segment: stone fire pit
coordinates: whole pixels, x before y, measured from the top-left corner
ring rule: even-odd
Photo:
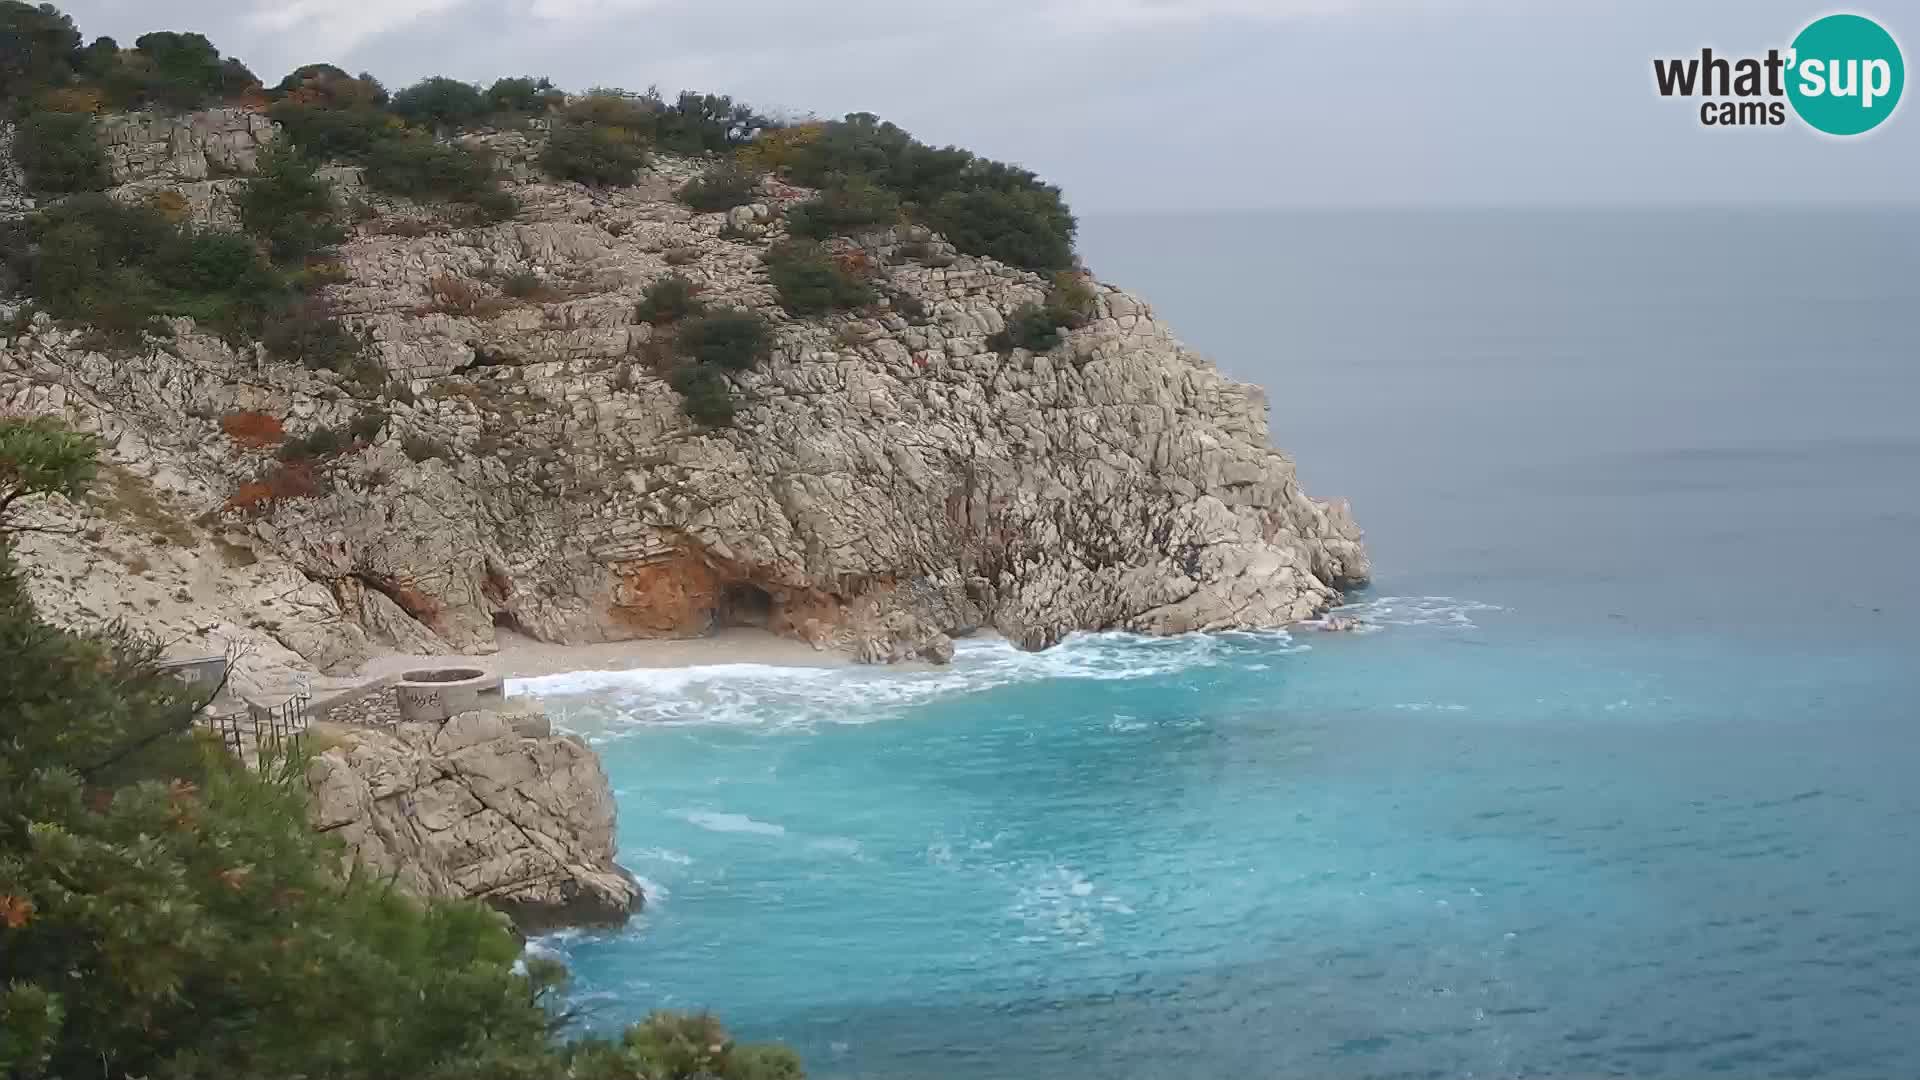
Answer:
[[[405,671],[393,686],[401,722],[442,722],[458,714],[478,709],[499,710],[504,706],[503,681],[499,675],[474,667],[448,667]]]

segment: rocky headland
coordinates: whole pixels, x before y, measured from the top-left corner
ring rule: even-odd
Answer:
[[[744,206],[700,214],[673,196],[708,163],[657,153],[633,186],[587,187],[541,174],[539,129],[464,135],[489,151],[519,209],[510,220],[478,225],[370,188],[354,166],[322,170],[357,219],[328,265],[325,297],[377,361],[378,381],[278,362],[176,316],[170,335],[127,350],[13,304],[0,346],[0,410],[59,416],[105,440],[105,497],[84,506],[49,502],[17,547],[41,611],[69,625],[121,618],[192,651],[240,650],[242,687],[309,671],[349,672],[376,653],[489,652],[502,628],[551,644],[696,637],[729,625],[752,625],[871,661],[948,658],[953,636],[989,629],[1031,649],[1079,629],[1159,633],[1277,626],[1318,614],[1369,572],[1360,532],[1344,506],[1307,497],[1288,457],[1270,446],[1263,390],[1231,380],[1177,340],[1143,300],[1091,280],[1084,319],[1043,352],[992,342],[1019,309],[1047,299],[1047,277],[959,251],[923,226],[898,224],[831,238],[827,249],[870,280],[882,300],[856,310],[799,318],[781,308],[763,257],[788,232],[784,212],[815,192],[767,177]],[[111,116],[100,122],[117,200],[158,204],[200,227],[232,227],[235,192],[277,131],[257,110]],[[658,360],[668,330],[635,314],[647,287],[670,273],[690,279],[706,302],[759,314],[774,330],[766,361],[728,376],[739,407],[731,427],[690,421]],[[323,431],[345,443],[290,469],[283,447]]]

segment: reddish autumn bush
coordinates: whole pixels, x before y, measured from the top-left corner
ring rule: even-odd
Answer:
[[[227,414],[221,420],[222,430],[235,444],[248,449],[264,449],[280,443],[284,438],[284,429],[280,420],[269,414],[256,411],[240,411]]]
[[[321,493],[322,478],[315,473],[311,465],[303,460],[276,464],[260,474],[258,479],[243,484],[226,500],[225,509],[246,514],[260,513],[276,503],[293,499],[312,497]]]

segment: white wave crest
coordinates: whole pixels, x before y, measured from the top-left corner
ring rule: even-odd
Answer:
[[[1256,634],[1149,636],[1125,633],[1079,634],[1042,653],[1024,652],[998,637],[958,641],[953,664],[933,670],[854,666],[822,668],[737,664],[617,671],[591,671],[507,680],[506,693],[544,698],[559,725],[598,741],[644,725],[738,725],[775,731],[806,730],[822,724],[858,724],[893,718],[926,703],[1013,685],[1060,680],[1116,681],[1154,678],[1234,661],[1256,651],[1263,655],[1300,650],[1283,631]]]
[[[1477,629],[1474,615],[1507,610],[1497,605],[1445,596],[1403,597],[1390,596],[1373,598],[1334,609],[1333,614],[1359,620],[1363,628],[1406,627]]]
[[[672,815],[698,827],[714,832],[755,834],[773,837],[784,837],[788,830],[783,826],[754,819],[745,815],[725,812],[682,809],[673,811]]]

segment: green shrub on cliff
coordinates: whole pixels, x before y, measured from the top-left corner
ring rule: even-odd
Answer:
[[[697,296],[699,289],[691,280],[677,274],[670,274],[655,280],[649,284],[635,308],[635,316],[639,321],[658,325],[672,322],[699,312],[702,306]]]
[[[635,183],[638,171],[646,166],[648,158],[636,135],[624,128],[604,124],[573,122],[555,126],[542,153],[541,165],[552,177],[597,186],[623,186]]]
[[[761,175],[729,160],[711,169],[682,186],[676,194],[681,202],[697,212],[707,213],[727,210],[754,202]]]
[[[342,871],[338,843],[308,827],[300,758],[269,758],[260,772],[243,767],[193,727],[198,700],[183,683],[153,669],[159,645],[115,629],[80,635],[42,621],[10,557],[11,515],[37,496],[82,497],[94,471],[95,441],[43,420],[0,419],[0,651],[0,869],[0,1076],[21,1080],[91,1077],[300,1077],[371,1080],[402,1076],[434,1080],[800,1080],[798,1061],[779,1048],[736,1045],[711,1018],[655,1015],[616,1042],[556,1043],[552,999],[565,973],[553,962],[529,961],[500,917],[473,903],[413,900],[379,879]]]
[[[329,370],[345,374],[353,370],[365,351],[365,342],[344,325],[324,298],[313,296],[300,299],[279,310],[263,329],[260,340],[268,355],[282,362],[299,364],[313,370]]]
[[[1004,329],[988,338],[989,347],[1004,353],[1018,347],[1035,352],[1045,352],[1058,346],[1063,340],[1062,330],[1084,327],[1093,313],[1095,298],[1094,291],[1083,273],[1063,272],[1056,274],[1044,304],[1025,304],[1010,314]]]
[[[127,341],[162,314],[190,315],[214,329],[244,338],[258,332],[268,312],[285,302],[288,290],[247,238],[237,234],[179,228],[152,208],[122,205],[100,195],[82,195],[41,212],[29,222],[34,248],[21,262],[23,285],[36,301],[58,319],[86,324]]]
[[[1001,189],[986,187],[945,193],[925,209],[921,218],[962,252],[985,255],[1015,266],[1041,271],[1068,268],[1073,260],[1072,238],[1077,224],[1059,198],[1059,190],[1048,187]]]
[[[671,346],[678,359],[667,375],[669,384],[682,395],[683,410],[691,418],[708,427],[729,426],[736,412],[732,384],[725,373],[749,370],[765,360],[772,349],[772,331],[761,317],[749,311],[733,309],[695,314],[685,319],[674,336]]]
[[[684,91],[672,104],[663,103],[656,95],[648,95],[654,114],[653,140],[663,150],[685,155],[723,152],[744,144],[771,122],[747,105],[728,96]]]
[[[499,188],[489,154],[459,143],[443,143],[406,128],[400,117],[358,100],[366,91],[356,91],[351,105],[336,108],[302,89],[270,107],[270,116],[282,126],[285,137],[301,156],[314,163],[340,159],[363,165],[366,182],[374,189],[421,200],[447,200],[472,205],[484,222],[510,218],[518,208],[510,196]],[[334,88],[342,84],[322,73],[309,77]],[[355,86],[367,85],[366,80],[349,80]]]
[[[483,200],[498,192],[490,158],[483,153],[460,145],[439,143],[425,138],[409,136],[378,141],[364,157],[366,181],[375,189],[418,199],[440,199],[484,205]]]
[[[485,93],[486,103],[494,113],[529,115],[540,115],[564,101],[565,95],[555,87],[550,79],[543,77],[506,77],[495,80]]]
[[[860,176],[897,197],[910,218],[941,230],[958,249],[1034,270],[1058,270],[1071,266],[1073,238],[1077,227],[1056,186],[1044,184],[1029,170],[979,157],[958,147],[934,148],[912,138],[906,131],[871,114],[861,113],[821,125],[813,137],[797,141],[783,153],[787,174],[798,183],[825,189],[846,183],[844,178]]]
[[[891,226],[901,218],[901,204],[897,195],[880,186],[867,176],[857,175],[838,179],[815,198],[791,207],[786,215],[790,232],[797,236],[824,239],[831,235]]]
[[[774,246],[764,257],[770,279],[777,289],[782,306],[794,315],[820,315],[834,310],[859,307],[873,302],[877,294],[866,282],[843,266],[818,243],[788,241]]]
[[[93,116],[86,114],[39,111],[18,125],[14,145],[15,160],[25,175],[28,187],[37,192],[56,194],[104,190],[110,183],[106,157],[99,141]]]
[[[246,182],[236,200],[243,226],[266,241],[273,259],[293,263],[345,239],[345,229],[340,225],[331,183],[318,177],[313,163],[281,146],[262,156],[255,176]]]
[[[489,111],[487,99],[479,87],[443,76],[434,76],[399,91],[392,96],[390,107],[392,111],[410,122],[430,128],[456,128],[475,121]]]
[[[704,364],[684,363],[673,369],[669,375],[669,385],[682,395],[682,410],[694,421],[710,427],[731,426],[735,412],[731,384],[720,369]]]
[[[1058,325],[1048,311],[1040,305],[1026,304],[1011,312],[1002,331],[989,336],[986,343],[989,347],[1004,353],[1018,347],[1036,352],[1045,352],[1059,345],[1062,340]]]
[[[687,321],[675,337],[676,350],[689,361],[711,365],[729,371],[741,371],[753,368],[766,358],[771,348],[771,335],[764,321],[748,311],[727,310],[698,316]]]
[[[371,106],[334,107],[309,101],[291,100],[276,102],[269,110],[270,117],[282,126],[286,138],[303,154],[316,161],[336,160],[361,161],[380,143],[400,136],[401,121],[390,114]]]
[[[305,295],[263,258],[255,240],[243,234],[181,227],[150,207],[124,205],[98,194],[79,195],[33,216],[18,234],[27,241],[26,250],[9,251],[9,264],[21,287],[42,309],[64,322],[89,326],[116,345],[136,345],[142,333],[160,330],[158,316],[189,316],[206,329],[225,335],[238,346],[260,340],[275,358],[341,371],[351,370],[363,344],[340,324],[323,302]]]

